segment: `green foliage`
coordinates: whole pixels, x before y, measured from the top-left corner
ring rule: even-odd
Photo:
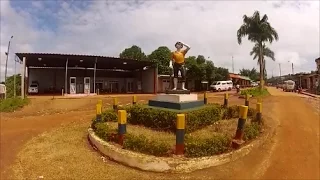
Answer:
[[[223,112],[222,119],[227,119],[238,118],[239,116],[239,107],[238,105],[234,105],[223,109]],[[256,116],[256,110],[254,108],[250,108],[249,106],[248,111],[247,117],[250,118],[254,118],[255,114]]]
[[[5,82],[6,87],[7,91],[7,98],[15,97],[14,96],[14,75],[6,78],[8,79]],[[21,75],[19,74],[17,74],[15,78],[16,78],[16,83],[15,81],[16,87],[16,96],[21,96]]]
[[[14,98],[8,98],[6,99],[1,99],[0,102],[0,112],[11,112],[21,108],[26,105],[27,105],[29,101],[28,99]]]
[[[242,138],[246,141],[248,141],[254,139],[260,134],[261,126],[257,123],[249,123],[251,124],[246,124],[244,130],[244,138]]]
[[[213,135],[209,138],[194,137],[191,135],[186,135],[185,140],[185,155],[188,157],[197,157],[210,156],[223,153],[229,150],[231,141],[231,138],[225,135]]]
[[[175,129],[175,125],[176,113],[171,111],[156,109],[151,108],[143,106],[144,105],[135,105],[130,109],[128,113],[130,113],[130,118],[128,118],[128,122],[131,124],[136,125],[142,125],[146,127],[151,128],[155,130],[170,131],[174,131]]]
[[[102,111],[101,117],[102,115],[102,121],[105,122],[117,122],[118,118],[117,112],[112,109],[109,109],[107,110],[103,112]]]
[[[139,60],[146,60],[146,56],[144,52],[143,52],[141,48],[135,45],[131,46],[133,47],[127,48],[121,52],[119,56],[121,57],[119,58],[125,58]]]
[[[261,83],[263,80],[264,76],[265,67],[265,63],[264,56],[271,57],[269,58],[274,59],[274,53],[269,49],[265,47],[264,42],[268,42],[271,43],[275,40],[278,40],[278,34],[277,32],[271,25],[268,21],[268,16],[265,14],[261,19],[259,11],[255,11],[253,15],[249,17],[246,15],[243,16],[243,23],[240,27],[237,32],[237,39],[239,44],[243,43],[242,42],[242,38],[246,36],[248,37],[248,40],[255,43],[255,45],[252,52],[250,53],[251,55],[255,54],[254,58],[258,57],[258,63],[260,67],[260,89],[262,89],[263,84]]]
[[[262,60],[259,59],[260,47],[259,43],[256,43],[251,52],[250,51],[250,55],[254,55],[253,60],[254,58],[254,60],[258,58],[257,64],[260,65],[262,62],[263,70],[263,75],[264,79],[268,79],[267,78],[266,63],[265,58],[266,57],[270,58],[271,60],[275,61],[275,53],[267,47],[265,46],[267,45],[263,44],[261,49],[262,51]]]
[[[174,132],[176,128],[176,112],[166,110],[150,108],[148,107],[135,105],[130,110],[130,118],[128,118],[128,123],[136,125],[142,125],[146,127],[151,128],[155,130],[168,131]],[[202,128],[215,122],[221,119],[221,107],[218,105],[209,105],[205,107],[200,109],[199,109],[186,112],[186,132],[191,132],[198,129]]]
[[[149,60],[157,62],[158,66],[158,74],[170,74],[169,62],[171,59],[171,52],[169,48],[165,46],[160,46],[160,47],[152,52],[148,57]]]
[[[265,96],[270,95],[267,89],[265,88],[261,90],[258,88],[251,88],[249,89],[241,90],[241,95],[243,95],[248,94],[253,96],[254,97],[258,97],[263,96],[261,97]]]
[[[215,66],[213,75],[211,79],[211,80],[215,81],[219,81],[226,80],[229,78],[229,73],[228,69],[220,67],[216,67]]]
[[[163,156],[168,155],[168,151],[169,151],[172,145],[171,146],[168,142],[162,141],[152,140],[143,135],[136,136],[131,134],[126,134],[124,141],[124,146],[122,146],[126,149],[140,152],[156,156]]]
[[[117,129],[114,129],[108,126],[108,124],[104,122],[105,123],[100,122],[95,124],[93,129],[94,129],[97,136],[104,140],[109,141],[116,142],[117,140],[116,136],[117,132]]]
[[[240,70],[240,75],[249,77],[251,80],[255,81],[259,80],[259,72],[256,72],[258,71],[254,68],[250,69],[252,70],[248,69],[244,69],[244,68]]]
[[[221,115],[222,109],[220,105],[207,105],[207,106],[198,110],[191,111],[186,113],[186,132],[192,132],[196,130],[200,129],[204,127],[212,124],[216,122],[221,119]]]

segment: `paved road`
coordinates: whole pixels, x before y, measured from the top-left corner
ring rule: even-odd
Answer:
[[[264,100],[263,107],[268,126],[277,126],[277,130],[275,136],[264,145],[258,149],[253,150],[249,155],[237,161],[222,166],[210,168],[183,175],[149,173],[136,170],[111,162],[107,162],[109,179],[137,179],[138,176],[141,179],[184,179],[258,179],[319,179],[319,112],[315,111],[319,108],[320,101],[314,99],[292,93],[283,92],[274,88],[269,89],[272,96]],[[77,121],[80,117],[89,119],[95,112],[88,107],[94,107],[96,100],[73,100],[78,102],[69,104],[64,100],[49,101],[41,99],[40,105],[34,103],[21,112],[10,114],[4,114],[1,119],[1,179],[6,178],[8,168],[7,167],[13,163],[15,155],[21,148],[23,144],[31,138],[43,132],[59,126],[63,123]],[[217,98],[212,97],[210,101],[222,102],[222,100]],[[241,104],[243,100],[233,99],[234,103]],[[44,110],[43,104],[50,108],[50,113]],[[131,98],[123,99],[123,102],[130,102]],[[78,144],[82,144],[83,139],[79,138]],[[102,166],[107,165],[102,163],[96,166]],[[267,116],[271,116],[274,118],[269,120]],[[61,114],[56,114],[57,111],[62,111]],[[65,110],[58,109],[62,107]],[[111,176],[116,174],[116,177]]]

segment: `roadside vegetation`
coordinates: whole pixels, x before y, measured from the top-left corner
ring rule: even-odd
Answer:
[[[264,97],[270,95],[270,94],[266,88],[263,88],[261,91],[259,87],[255,87],[257,88],[253,88],[242,90],[241,91],[241,95],[247,95],[245,94],[252,95],[252,97]]]
[[[6,99],[0,99],[0,112],[12,112],[19,109],[28,104],[29,100],[27,98],[23,99],[20,98],[21,94],[21,75],[19,74],[15,76],[16,80],[14,82],[14,75],[7,78],[5,82],[3,83],[6,85],[7,95]],[[16,92],[14,94],[14,88]],[[15,89],[14,87],[15,85]]]

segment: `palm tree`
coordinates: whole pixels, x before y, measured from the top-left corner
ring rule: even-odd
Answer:
[[[261,19],[259,11],[255,11],[253,15],[253,16],[249,17],[246,15],[243,16],[243,23],[240,27],[237,32],[237,36],[238,42],[240,45],[242,42],[242,38],[246,36],[248,36],[248,40],[258,44],[259,53],[258,54],[258,61],[263,63],[259,63],[260,69],[260,87],[262,91],[263,85],[263,73],[264,69],[263,52],[262,47],[263,49],[263,43],[266,42],[272,43],[274,40],[278,40],[278,34],[274,28],[272,27],[268,21],[268,16],[265,14]]]
[[[275,61],[275,54],[272,50],[267,47],[266,47],[265,43],[263,43],[262,50],[262,59],[260,60],[259,56],[260,52],[260,48],[258,43],[257,42],[250,53],[251,56],[254,55],[253,60],[257,59],[258,58],[258,59],[257,63],[260,67],[262,63],[263,71],[261,72],[263,72],[262,76],[264,77],[265,73],[266,75],[266,70],[265,65],[266,67],[265,57],[267,57],[274,61]]]

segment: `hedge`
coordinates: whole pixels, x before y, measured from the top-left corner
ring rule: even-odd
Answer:
[[[228,136],[226,135],[222,135],[218,134],[220,135],[213,135],[209,138],[194,137],[190,135],[187,135],[185,141],[185,156],[190,157],[197,157],[210,156],[214,155],[221,154],[229,150],[230,150],[230,144],[232,139]]]
[[[124,107],[121,108],[127,110],[127,123],[134,125],[141,125],[148,128],[159,131],[164,131],[175,132],[176,128],[176,116],[177,112],[162,109],[158,109],[147,107],[143,105],[137,105]],[[212,124],[222,119],[238,118],[239,114],[239,106],[236,105],[225,108],[217,104],[211,104],[199,109],[185,112],[186,116],[186,132],[189,133],[207,126]],[[107,109],[102,114],[102,122],[117,122],[117,112],[112,109]],[[252,118],[255,114],[255,110],[249,107],[248,112],[248,118]],[[93,124],[97,123],[94,117]]]
[[[199,157],[216,155],[224,153],[231,150],[231,146],[232,136],[225,134],[214,134],[203,137],[204,136],[198,135],[196,136],[189,133],[185,137],[185,157]],[[158,132],[153,130],[154,135],[145,135],[130,131],[129,128],[124,140],[124,144],[123,148],[126,149],[146,154],[157,156],[169,156],[173,153],[172,148],[175,145],[171,142],[157,139]],[[116,126],[113,127],[108,125],[106,122],[102,123],[100,122],[95,124],[95,133],[101,138],[106,141],[117,143],[117,131]],[[244,133],[244,140],[249,141],[257,137],[260,133],[261,126],[256,123],[252,123],[248,122],[245,126]]]
[[[156,130],[175,132],[176,128],[176,112],[161,109],[157,109],[146,107],[142,105],[133,106],[129,109],[130,117],[127,122],[134,125],[142,125],[149,128]],[[185,111],[186,117],[186,132],[191,132],[200,129],[217,121],[221,119],[222,115],[222,108],[218,105],[208,105],[203,108],[186,112]]]

